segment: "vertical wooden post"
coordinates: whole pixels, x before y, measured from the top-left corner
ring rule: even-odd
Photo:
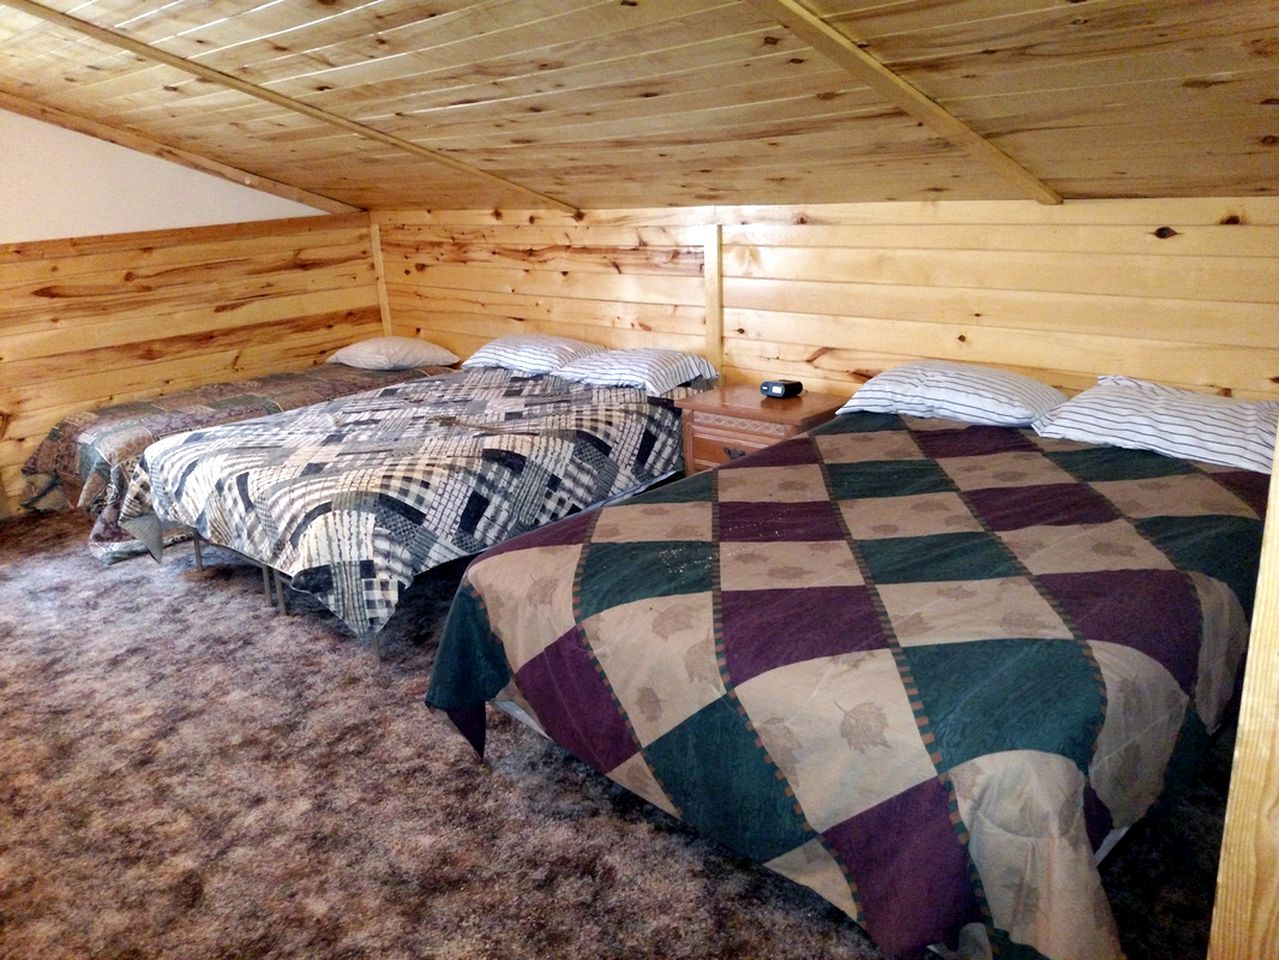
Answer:
[[[380,242],[380,227],[370,216],[370,224],[369,228],[371,253],[375,269],[377,294],[381,318],[383,335],[388,336],[392,335],[392,324],[385,275],[384,264]]]
[[[1279,476],[1272,474],[1268,502],[1268,522],[1264,533],[1242,702],[1226,818],[1209,952],[1209,960],[1277,960],[1279,956],[1279,531]]]
[[[704,244],[705,318],[705,356],[722,374],[723,352],[722,227],[718,222],[707,226]]]

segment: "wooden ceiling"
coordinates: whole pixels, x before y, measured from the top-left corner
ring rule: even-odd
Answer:
[[[616,207],[904,200],[1259,195],[1279,191],[1279,4],[1272,0],[445,0],[168,0],[0,0],[0,105],[182,159],[338,208]]]

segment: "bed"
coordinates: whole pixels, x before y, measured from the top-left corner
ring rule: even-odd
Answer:
[[[1255,584],[1267,475],[1133,450],[1040,436],[1030,430],[884,413],[852,412],[806,434],[716,469],[514,539],[471,562],[448,617],[426,699],[483,753],[487,702],[522,719],[610,778],[739,853],[815,890],[864,926],[889,958],[921,957],[929,946],[966,944],[964,956],[1116,958],[1121,950],[1096,867],[1098,849],[1149,809],[1217,728],[1235,690]]]
[[[231,549],[290,578],[292,589],[313,595],[360,637],[374,637],[392,614],[402,592],[417,574],[609,498],[628,494],[674,472],[680,464],[680,416],[672,400],[700,386],[679,387],[669,396],[651,396],[634,387],[603,387],[493,367],[477,367],[438,380],[409,382],[274,416],[173,436],[150,446],[134,474],[121,511],[121,524],[160,555],[163,528],[175,523],[193,528],[205,540]]]
[[[297,372],[280,373],[247,380],[211,384],[157,398],[113,405],[74,414],[58,422],[22,467],[28,484],[24,508],[47,510],[76,506],[96,518],[90,539],[108,556],[130,552],[132,538],[117,525],[120,504],[139,456],[152,442],[176,433],[269,415],[408,380],[452,372],[441,366],[394,370],[366,370],[334,362]]]

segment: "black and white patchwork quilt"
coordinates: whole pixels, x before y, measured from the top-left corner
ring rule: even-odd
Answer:
[[[573,383],[550,376],[526,376],[499,369],[476,369],[439,379],[403,383],[267,417],[168,437],[148,447],[135,471],[121,509],[121,523],[159,558],[164,530],[181,524],[292,577],[293,588],[314,595],[360,636],[371,636],[387,622],[404,590],[418,573],[643,486],[677,469],[681,459],[680,417],[670,398],[648,396],[639,389]]]

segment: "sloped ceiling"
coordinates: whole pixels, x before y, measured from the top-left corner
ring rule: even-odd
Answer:
[[[275,0],[271,2],[0,0],[0,106],[88,122],[343,203],[365,208],[535,206],[578,208],[899,200],[1254,195],[1279,190],[1279,5],[1272,0],[486,0]]]

